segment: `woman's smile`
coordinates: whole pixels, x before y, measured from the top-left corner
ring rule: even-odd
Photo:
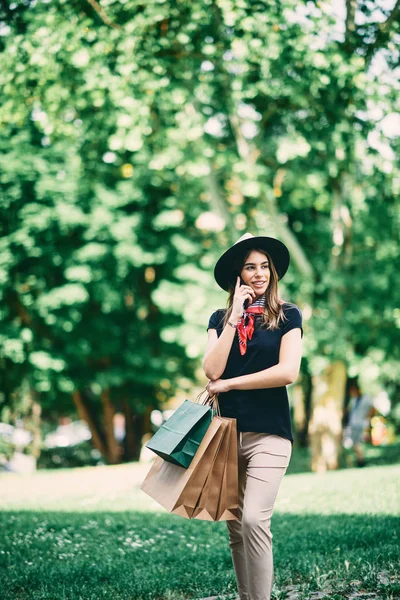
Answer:
[[[270,280],[270,276],[269,261],[266,255],[254,249],[248,256],[240,274],[244,284],[250,286],[251,286],[258,296],[264,294]],[[260,279],[260,277],[264,277],[266,279]]]

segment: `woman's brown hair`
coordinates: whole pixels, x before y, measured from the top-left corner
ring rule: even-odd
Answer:
[[[268,253],[264,249],[251,249],[242,257],[233,264],[235,275],[240,276],[243,267],[252,251],[255,250],[263,254],[267,257],[269,262],[270,278],[268,286],[265,295],[265,302],[264,311],[261,316],[262,318],[261,326],[270,330],[275,330],[279,328],[279,322],[287,319],[283,311],[283,305],[285,301],[279,297],[278,290],[278,275],[272,260]],[[228,289],[229,294],[227,302],[227,306],[223,322],[224,328],[231,315],[235,286]]]

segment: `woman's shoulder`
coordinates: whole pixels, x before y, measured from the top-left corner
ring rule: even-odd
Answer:
[[[281,304],[284,310],[296,309],[301,312],[300,308],[295,303],[283,300],[282,299]]]
[[[302,312],[300,308],[294,303],[282,300],[281,303],[283,311],[286,317],[291,311],[293,311],[298,312],[302,317]]]
[[[226,309],[215,309],[212,314],[213,315],[218,314],[225,315],[226,311]]]
[[[211,315],[209,320],[209,324],[208,328],[216,328],[214,329],[222,328],[223,324],[223,321],[226,313],[226,309],[216,309]]]

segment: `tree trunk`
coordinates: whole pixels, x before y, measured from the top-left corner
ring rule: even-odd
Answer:
[[[32,454],[37,461],[40,457],[41,449],[42,438],[41,431],[41,405],[37,401],[33,400],[32,405],[32,431],[33,435],[32,448]]]
[[[125,426],[126,432],[124,454],[124,461],[139,461],[141,452],[143,435],[151,430],[150,427],[150,414],[153,407],[147,407],[146,412],[142,414],[134,414],[128,402],[124,399],[123,406],[123,410],[125,417]]]
[[[135,436],[133,422],[133,413],[131,408],[127,400],[125,399],[122,406],[125,419],[125,430],[124,453],[124,462],[126,462],[134,460],[138,460],[136,453]]]
[[[109,396],[109,389],[107,388],[101,392],[101,400],[103,407],[104,428],[107,447],[107,459],[110,464],[117,464],[121,458],[121,449],[115,438],[114,431],[114,420],[115,410]]]
[[[295,387],[293,395],[293,418],[295,426],[296,441],[300,447],[304,448],[308,446],[308,429],[310,421],[311,411],[311,402],[312,382],[311,375],[306,367],[302,372],[298,383]]]
[[[346,0],[346,8],[345,31],[345,42],[347,49],[348,53],[352,53],[352,47],[351,43],[354,37],[355,31],[355,16],[357,8],[357,0]]]
[[[74,403],[78,413],[79,417],[86,422],[91,432],[92,436],[92,442],[95,448],[101,452],[102,456],[108,460],[108,454],[107,449],[100,432],[97,427],[96,424],[83,400],[81,393],[77,390],[75,390],[72,395]]]
[[[344,362],[336,361],[325,368],[323,372],[313,377],[312,406],[312,415],[309,428],[309,434],[312,462],[311,467],[313,472],[321,472],[338,468],[342,443],[342,418],[346,381],[346,368]]]
[[[300,447],[308,447],[309,443],[308,436],[308,430],[311,416],[312,406],[312,378],[308,368],[306,365],[302,372],[301,381],[301,391],[303,407],[303,426],[298,429],[298,442]]]
[[[290,401],[293,407],[293,411],[294,435],[297,441],[299,438],[300,432],[302,431],[305,425],[304,396],[301,381],[302,375],[301,375],[295,385],[292,393],[290,399]]]

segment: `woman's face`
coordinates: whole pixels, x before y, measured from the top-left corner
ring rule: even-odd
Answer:
[[[252,287],[258,297],[262,296],[265,292],[268,286],[270,279],[269,261],[266,255],[256,250],[253,250],[246,260],[241,272],[241,277],[246,285],[248,285]]]

